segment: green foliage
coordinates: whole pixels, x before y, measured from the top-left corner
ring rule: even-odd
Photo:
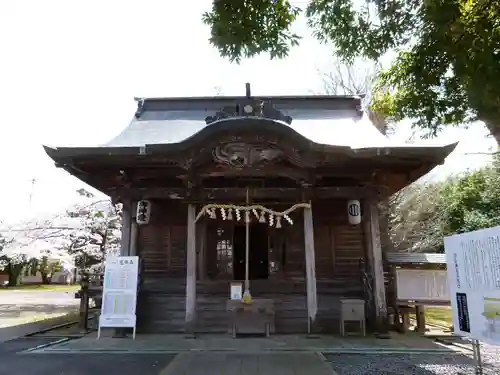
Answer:
[[[484,121],[495,138],[500,142],[500,0],[385,0],[368,0],[361,2],[350,0],[310,0],[305,11],[309,25],[318,41],[332,44],[334,53],[344,61],[352,62],[357,56],[376,60],[389,51],[395,51],[397,55],[391,67],[380,76],[373,105],[374,111],[394,120],[410,118],[432,136],[444,125],[458,125],[478,119]],[[211,42],[219,51],[221,55],[237,62],[243,57],[250,57],[262,53],[269,53],[272,59],[286,57],[291,48],[299,42],[300,37],[291,32],[292,25],[301,11],[284,0],[213,0],[212,11],[203,15],[203,21],[211,27]]]
[[[232,61],[239,62],[242,57],[252,57],[263,52],[269,52],[271,58],[283,58],[289,53],[290,47],[296,46],[300,38],[290,30],[299,13],[300,9],[291,5],[288,0],[214,0],[211,12],[206,12],[203,16],[203,22],[211,26],[211,34],[210,43],[214,45],[223,57],[227,57]]]
[[[409,42],[414,35],[412,32],[419,23],[419,11],[421,0],[380,1],[376,0],[367,0],[365,6],[358,6],[354,0],[311,0],[307,6],[306,14],[309,19],[309,25],[313,28],[315,36],[322,42],[333,42],[336,54],[346,60],[351,61],[358,56],[362,56],[376,60],[389,50]],[[375,12],[378,17],[373,17]]]
[[[422,3],[419,14],[420,21],[413,30],[415,39],[411,46],[399,52],[392,66],[380,75],[377,90],[385,93],[390,92],[392,102],[389,107],[377,103],[373,104],[386,110],[385,114],[397,120],[408,118],[414,119],[416,125],[428,130],[430,135],[435,135],[442,125],[457,125],[479,119],[485,121],[493,135],[500,137],[500,123],[497,118],[500,111],[499,99],[500,95],[500,57],[497,52],[500,45],[500,11],[495,1],[486,2],[482,1],[474,2],[454,0],[436,0]],[[380,95],[378,99],[387,99]]]
[[[41,276],[42,280],[42,284],[47,285],[51,283],[53,275],[58,272],[62,269],[61,263],[57,260],[52,260],[47,256],[43,256],[38,259],[36,258],[31,259],[27,264],[25,271],[26,271],[26,275],[30,275],[35,276],[39,272]]]
[[[8,259],[3,253],[3,249],[7,241],[0,233],[0,272],[4,270],[8,263]]]
[[[396,250],[403,251],[444,251],[443,237],[453,234],[467,232],[500,225],[500,156],[497,155],[492,164],[479,170],[457,177],[448,180],[443,183],[423,186],[413,185],[406,188],[393,198],[391,204],[390,231]]]
[[[443,215],[442,228],[444,235],[466,232],[500,225],[500,158],[496,157],[494,163],[490,166],[465,176],[444,187],[441,193],[442,201],[440,209]]]

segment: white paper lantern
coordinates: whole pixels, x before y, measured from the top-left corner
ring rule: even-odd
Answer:
[[[357,225],[361,223],[361,209],[360,202],[357,200],[349,200],[347,203],[348,220],[350,225]]]
[[[149,223],[151,214],[151,202],[146,200],[141,200],[137,202],[137,205],[136,220],[139,225],[144,225]]]

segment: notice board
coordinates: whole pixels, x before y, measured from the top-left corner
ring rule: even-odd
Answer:
[[[444,238],[448,269],[448,275],[455,333],[459,335],[465,336],[491,344],[496,345],[500,344],[500,227],[494,227]]]
[[[105,262],[105,267],[101,313],[99,321],[98,339],[102,327],[117,328],[133,328],[133,335],[135,339],[136,321],[136,309],[138,285],[139,261],[139,256],[121,256],[107,258]]]

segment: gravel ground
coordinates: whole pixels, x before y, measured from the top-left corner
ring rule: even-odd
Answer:
[[[339,354],[326,354],[325,356],[331,363],[334,370],[340,375],[455,375],[462,374],[464,375],[475,374],[475,366],[471,351],[464,354],[441,354],[436,355],[428,354],[380,354],[376,355],[370,354],[351,354],[347,355]],[[495,347],[483,344],[481,349],[481,353],[483,361],[483,374],[486,375],[500,374],[500,347]]]

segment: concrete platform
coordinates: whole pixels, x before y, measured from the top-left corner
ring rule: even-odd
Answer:
[[[160,372],[160,375],[218,375],[222,374],[241,375],[267,374],[272,375],[293,375],[297,374],[322,375],[335,375],[336,373],[328,362],[314,353],[262,353],[258,354],[238,353],[229,353],[187,352],[178,355],[169,365]]]
[[[324,335],[313,336],[301,335],[273,335],[268,338],[240,338],[234,339],[228,335],[201,335],[194,338],[184,335],[138,335],[134,341],[131,337],[123,338],[101,337],[98,341],[95,333],[80,338],[37,350],[37,353],[163,353],[200,352],[208,351],[221,352],[259,353],[292,351],[297,352],[347,353],[372,352],[398,352],[451,353],[452,349],[417,334],[410,333],[405,335],[393,333],[391,339],[379,339],[372,336],[362,337],[344,337]]]

